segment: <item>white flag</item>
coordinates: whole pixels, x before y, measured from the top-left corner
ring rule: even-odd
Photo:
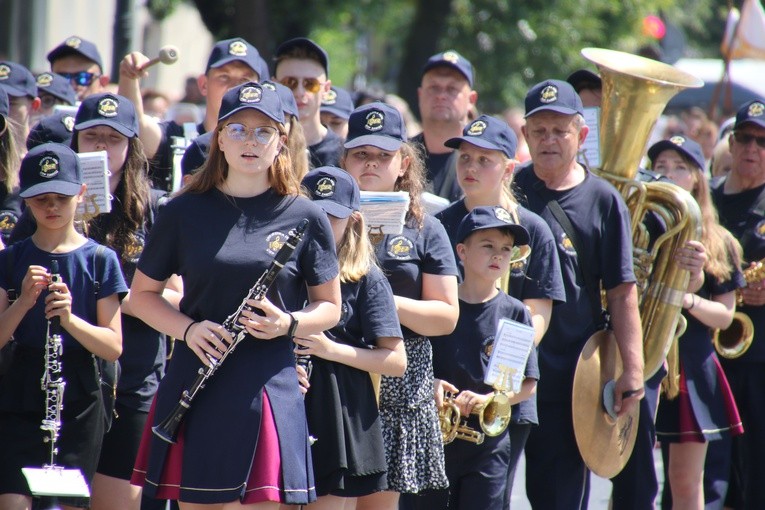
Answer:
[[[765,11],[759,0],[744,0],[740,14],[738,10],[734,8],[729,12],[721,48],[723,55],[728,55],[731,60],[745,58],[765,59]]]

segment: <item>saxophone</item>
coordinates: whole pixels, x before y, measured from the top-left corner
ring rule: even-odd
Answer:
[[[733,359],[738,358],[745,354],[751,345],[754,335],[754,327],[751,318],[743,312],[736,311],[730,326],[723,330],[718,329],[714,331],[712,341],[716,351],[719,355],[727,359]],[[743,275],[747,285],[765,279],[765,259],[761,259],[752,266],[743,271]],[[737,305],[743,305],[743,297],[739,290],[737,293]]]
[[[157,425],[152,428],[153,433],[166,442],[174,444],[177,439],[178,429],[198,392],[204,387],[209,378],[213,376],[223,363],[233,352],[237,346],[247,335],[246,329],[239,321],[244,310],[251,310],[246,301],[263,299],[278,274],[289,259],[302,238],[309,222],[304,218],[295,229],[291,231],[287,239],[280,248],[271,264],[255,283],[236,311],[227,318],[222,325],[227,332],[233,337],[233,341],[219,359],[206,355],[210,365],[199,369],[197,377],[189,389],[184,390],[178,403],[171,413]]]

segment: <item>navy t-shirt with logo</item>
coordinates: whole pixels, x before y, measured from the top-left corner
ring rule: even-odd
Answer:
[[[0,184],[0,237],[6,246],[10,244],[10,237],[11,233],[18,222],[22,214],[22,206],[23,200],[18,194],[18,190],[14,190],[13,192],[9,192],[2,182]]]
[[[468,390],[483,394],[489,393],[493,388],[483,382],[494,343],[497,325],[502,317],[531,326],[531,317],[522,302],[500,291],[495,297],[484,303],[469,303],[459,299],[460,314],[456,328],[450,335],[432,337],[434,377],[450,382],[461,391]],[[540,379],[536,349],[531,348],[524,372],[525,378]],[[526,407],[517,415],[512,417],[513,422],[538,423],[536,407]],[[513,411],[519,409],[514,405]]]
[[[415,299],[422,299],[422,274],[445,275],[459,275],[448,237],[441,223],[433,217],[425,214],[423,228],[419,229],[410,218],[400,234],[385,234],[381,241],[375,244],[375,254],[390,283],[394,295]],[[407,328],[401,327],[405,338],[419,336]]]
[[[570,189],[562,191],[549,191],[533,171],[533,164],[518,171],[514,180],[519,192],[519,197],[526,207],[540,216],[548,223],[556,241],[567,299],[555,307],[548,330],[539,347],[539,370],[545,376],[540,380],[538,395],[544,401],[570,401],[574,373],[581,350],[589,337],[596,331],[600,317],[595,316],[590,297],[600,292],[589,294],[580,276],[582,270],[588,271],[594,281],[600,281],[604,290],[611,290],[621,284],[635,282],[633,266],[631,226],[629,212],[621,195],[611,184],[587,170],[583,182]],[[546,205],[551,198],[556,199],[576,230],[582,244],[583,253],[577,253],[570,239]]]

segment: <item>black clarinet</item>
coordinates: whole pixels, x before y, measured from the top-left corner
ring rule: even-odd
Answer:
[[[207,354],[209,365],[199,369],[197,378],[189,389],[183,391],[180,401],[169,415],[156,426],[152,428],[153,433],[165,441],[171,443],[176,443],[179,426],[197,394],[205,385],[208,379],[214,374],[236,347],[247,336],[246,327],[239,322],[244,310],[252,311],[251,307],[246,304],[248,300],[262,300],[278,274],[289,259],[302,238],[309,223],[307,219],[303,219],[289,236],[279,250],[270,266],[260,277],[244,299],[237,310],[225,320],[222,326],[232,336],[233,341],[218,360]]]
[[[45,415],[40,428],[49,434],[43,438],[45,443],[49,443],[50,449],[50,466],[55,466],[56,456],[58,452],[57,443],[61,426],[61,417],[65,384],[61,360],[62,356],[62,341],[60,317],[56,316],[48,320],[48,329],[45,348],[45,370],[41,382],[41,388],[46,393]],[[59,272],[58,260],[53,259],[50,264],[51,283],[57,283],[62,281]]]

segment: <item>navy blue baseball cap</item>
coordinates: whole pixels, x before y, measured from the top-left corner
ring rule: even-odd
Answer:
[[[397,109],[385,103],[379,102],[373,102],[356,108],[349,117],[349,124],[348,135],[344,144],[346,149],[369,145],[385,150],[394,151],[398,150],[407,139],[406,128],[400,113]]]
[[[279,45],[274,54],[274,58],[278,61],[281,56],[295,48],[304,48],[316,54],[320,63],[324,69],[326,75],[329,76],[329,58],[327,52],[319,45],[310,39],[303,37],[298,37],[286,41]]]
[[[131,101],[120,95],[108,93],[101,93],[88,96],[82,102],[75,117],[75,129],[79,131],[101,125],[109,126],[128,138],[138,136],[139,126],[134,106]]]
[[[342,88],[333,86],[323,95],[320,108],[320,112],[324,113],[324,112],[332,114],[345,120],[349,119],[351,113],[354,109],[354,104],[350,93]]]
[[[221,121],[240,111],[247,109],[254,109],[259,111],[275,121],[282,124],[284,123],[284,116],[283,107],[280,99],[278,93],[270,88],[254,82],[249,82],[230,89],[224,94],[219,112],[218,121]]]
[[[494,117],[486,115],[481,115],[463,129],[463,136],[449,139],[443,144],[447,147],[459,149],[461,143],[466,142],[481,148],[500,151],[505,154],[508,158],[514,158],[517,146],[517,137],[507,123]]]
[[[574,88],[577,93],[587,86],[593,87],[602,88],[602,80],[599,75],[587,69],[578,69],[570,74],[565,80]]]
[[[24,66],[15,62],[7,61],[0,61],[0,87],[4,88],[7,94],[14,97],[24,97],[37,98],[37,87],[34,75]]]
[[[465,239],[475,231],[496,228],[509,231],[513,236],[515,245],[525,245],[529,243],[529,235],[527,230],[522,226],[514,222],[509,212],[505,209],[499,206],[481,206],[476,207],[465,216],[460,223],[457,232],[456,243],[463,243]]]
[[[63,101],[72,107],[76,104],[77,97],[71,85],[69,80],[58,74],[49,72],[45,72],[40,74],[36,77],[36,81],[38,96],[42,93],[47,93]]]
[[[20,195],[23,199],[47,193],[55,193],[68,196],[73,196],[79,194],[83,182],[82,169],[76,153],[68,146],[56,143],[46,143],[31,149],[22,160],[20,170]]]
[[[681,135],[677,135],[665,140],[662,140],[652,145],[647,152],[648,157],[653,164],[660,153],[666,150],[673,150],[685,156],[695,163],[699,170],[704,170],[706,163],[702,148],[698,143],[691,139]]]
[[[56,59],[71,54],[77,54],[86,58],[91,61],[95,62],[103,72],[103,66],[100,54],[95,44],[78,36],[71,36],[48,53],[47,59],[52,65]]]
[[[269,88],[276,91],[281,101],[284,113],[298,118],[299,113],[296,101],[292,92],[288,87],[277,82],[267,80],[260,83],[265,88]]]
[[[558,80],[547,80],[533,86],[528,92],[525,98],[525,118],[537,113],[546,110],[568,115],[578,114],[583,115],[584,109],[580,98],[578,94],[570,83]]]
[[[323,166],[310,171],[303,179],[302,184],[309,192],[312,199],[316,201],[326,213],[338,218],[346,218],[356,211],[360,210],[360,190],[354,178],[343,169],[330,166]]]
[[[263,69],[261,62],[262,60],[258,51],[252,44],[241,38],[234,38],[220,41],[215,44],[208,59],[206,70],[207,73],[212,68],[218,68],[231,62],[238,61],[245,64],[258,73],[260,80],[265,79],[269,76],[261,76]]]
[[[216,131],[211,131],[195,138],[186,149],[181,160],[181,169],[182,175],[190,175],[195,173],[205,162],[209,153],[212,136]]]
[[[447,51],[431,56],[428,60],[423,69],[422,75],[423,74],[432,69],[438,67],[449,67],[454,69],[461,73],[467,80],[471,87],[473,86],[473,67],[471,63],[457,52],[453,50],[447,50]]]
[[[746,103],[739,109],[736,115],[733,130],[737,129],[746,123],[752,123],[764,128],[765,128],[765,101],[759,100],[754,100]]]
[[[62,111],[57,111],[50,115],[42,118],[31,130],[26,140],[26,146],[28,150],[45,143],[59,143],[69,145],[73,134],[75,120],[71,113]]]

